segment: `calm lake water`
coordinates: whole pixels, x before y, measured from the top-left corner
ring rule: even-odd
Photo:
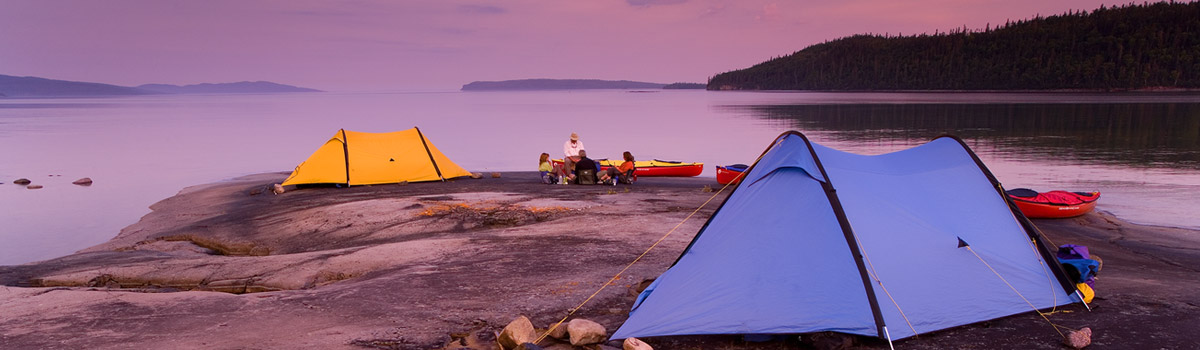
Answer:
[[[0,264],[15,264],[62,256],[109,239],[150,211],[148,207],[186,187],[255,173],[290,171],[340,128],[376,133],[419,127],[441,151],[470,171],[534,170],[539,153],[557,155],[571,132],[578,132],[592,156],[617,158],[627,149],[640,158],[706,162],[705,176],[712,177],[714,165],[752,162],[781,131],[799,130],[816,142],[854,153],[879,154],[912,147],[947,132],[964,138],[1007,188],[1059,189],[1103,192],[1098,208],[1133,222],[1200,229],[1200,94],[941,93],[765,93],[686,91],[430,92],[159,96],[87,99],[0,99],[0,200]],[[23,176],[46,188],[30,191],[11,182]],[[84,176],[96,181],[90,188],[69,184]]]

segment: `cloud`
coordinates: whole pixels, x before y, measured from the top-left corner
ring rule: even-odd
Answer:
[[[777,3],[770,3],[763,6],[762,13],[755,18],[758,20],[764,20],[771,21],[779,19],[782,15],[782,14]]]
[[[671,5],[684,3],[689,0],[625,0],[629,5],[634,6],[645,7],[663,5]]]
[[[491,15],[498,14],[503,14],[508,12],[505,8],[489,5],[458,5],[458,11],[462,13],[477,14],[487,14]]]

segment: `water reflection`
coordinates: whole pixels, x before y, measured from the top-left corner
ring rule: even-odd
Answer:
[[[841,141],[893,142],[919,144],[945,133],[953,134],[970,141],[994,145],[1008,154],[999,155],[1018,159],[1047,158],[1079,163],[1097,163],[1141,167],[1200,169],[1200,103],[1167,103],[1069,104],[845,104],[730,106],[724,108],[748,111],[752,114],[796,129],[822,132],[825,136]]]

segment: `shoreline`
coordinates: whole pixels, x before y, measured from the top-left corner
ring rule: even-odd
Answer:
[[[448,182],[305,189],[274,195],[265,187],[281,181],[287,173],[256,174],[214,183],[190,186],[151,206],[151,212],[107,242],[63,257],[0,269],[0,344],[17,348],[78,347],[113,348],[164,346],[191,348],[235,348],[254,344],[266,348],[308,347],[362,349],[381,344],[400,344],[394,348],[437,349],[468,342],[488,349],[496,331],[521,314],[542,328],[559,319],[652,243],[712,196],[711,178],[644,178],[631,186],[540,185],[535,172],[503,172],[500,178],[456,179]],[[1092,327],[1094,348],[1192,348],[1200,346],[1200,337],[1191,333],[1199,318],[1200,230],[1130,224],[1102,211],[1070,219],[1033,221],[1054,244],[1083,244],[1104,260],[1091,312],[1076,303],[1048,316],[1054,323],[1073,328]],[[939,331],[900,341],[896,346],[919,349],[995,347],[988,339],[1007,338],[1013,348],[1060,349],[1058,334],[1036,314],[1025,313],[996,320]],[[602,323],[611,332],[623,321],[634,296],[629,289],[667,269],[718,204],[724,192],[576,315]],[[659,349],[685,348],[774,349],[780,342],[748,343],[735,336],[685,336],[642,339]],[[883,349],[887,343],[856,337],[857,348]]]

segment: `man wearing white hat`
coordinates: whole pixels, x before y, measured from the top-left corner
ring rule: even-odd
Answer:
[[[579,152],[585,149],[583,143],[579,141],[579,137],[577,133],[572,132],[570,136],[570,140],[564,144],[564,167],[563,172],[567,175],[574,171],[574,165],[580,158]]]

